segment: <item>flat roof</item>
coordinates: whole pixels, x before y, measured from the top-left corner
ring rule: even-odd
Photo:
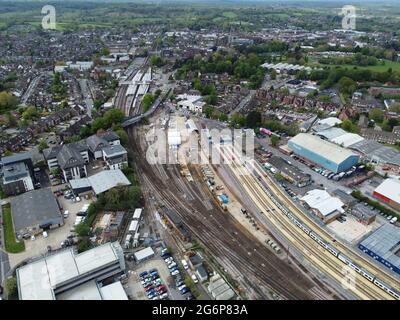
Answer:
[[[382,226],[369,236],[359,244],[363,246],[377,255],[394,265],[400,268],[400,233],[398,227],[394,226],[390,224],[385,224]]]
[[[106,286],[100,288],[100,292],[103,299],[104,300],[128,300],[127,294],[126,293],[120,281],[118,281]]]
[[[16,270],[18,281],[18,286],[21,300],[51,300],[55,299],[54,290],[59,286],[80,276],[87,274],[111,263],[119,262],[119,258],[117,250],[120,245],[117,243],[107,243],[76,255],[75,255],[72,247],[58,252],[52,255],[44,257],[37,261],[21,267]]]
[[[289,141],[299,146],[316,154],[322,155],[325,157],[338,164],[341,163],[350,157],[357,156],[356,154],[348,150],[338,146],[330,142],[323,140],[316,136],[309,134],[304,133],[300,133],[291,139]]]
[[[133,219],[139,219],[141,216],[143,209],[141,208],[136,208],[133,215]]]
[[[134,253],[137,261],[141,261],[142,260],[150,257],[154,255],[154,251],[151,247],[147,247],[147,248],[141,250]]]
[[[35,190],[22,194],[11,199],[11,210],[13,219],[14,229],[17,233],[20,230],[34,226],[48,223],[57,224],[62,222],[61,212],[58,205],[56,198],[50,188],[44,189]]]
[[[393,178],[389,178],[385,180],[375,189],[375,193],[376,192],[386,197],[399,204],[400,204],[400,180]]]
[[[97,194],[99,194],[109,190],[119,185],[124,185],[124,186],[132,184],[130,182],[120,169],[113,170],[105,170],[98,173],[88,178],[93,190]]]
[[[57,295],[57,300],[102,300],[102,297],[97,284],[96,281],[93,280],[67,291],[62,293],[62,294]]]

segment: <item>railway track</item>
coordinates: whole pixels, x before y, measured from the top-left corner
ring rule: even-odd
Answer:
[[[296,227],[293,227],[290,221],[286,217],[279,214],[279,208],[266,197],[261,196],[263,193],[262,189],[258,187],[258,182],[253,181],[247,171],[240,165],[234,163],[230,165],[231,169],[236,172],[237,177],[241,177],[241,181],[245,186],[248,192],[252,194],[258,206],[264,213],[278,228],[288,239],[292,239],[293,246],[297,246],[297,249],[307,255],[310,260],[318,260],[319,262],[323,262],[325,271],[330,274],[333,273],[340,279],[346,279],[343,267],[344,265],[338,260],[334,260],[328,255],[324,249],[313,242],[302,232],[299,233]],[[360,298],[367,299],[390,299],[391,297],[384,292],[376,288],[373,288],[378,290],[371,290],[371,284],[361,277],[354,282],[353,279],[349,279],[352,285],[356,288],[357,294]]]
[[[400,291],[400,284],[399,279],[383,270],[347,246],[338,241],[332,243],[333,236],[328,232],[319,226],[291,201],[285,193],[279,188],[271,178],[267,175],[265,178],[268,186],[272,192],[278,195],[279,199],[283,200],[282,202],[288,209],[301,216],[302,219],[314,229],[317,229],[319,234],[325,241],[329,242],[340,251],[342,252],[352,260],[362,266],[368,271],[374,274],[379,276],[382,280],[389,284],[398,291]]]
[[[230,268],[235,267],[234,273],[241,274],[240,284],[245,288],[251,288],[257,298],[269,298],[265,291],[273,292],[283,299],[314,299],[319,297],[313,294],[315,284],[298,271],[281,260],[251,235],[248,231],[243,229],[234,219],[214,205],[212,210],[206,209],[203,204],[204,199],[197,197],[202,192],[197,192],[195,183],[185,191],[192,193],[193,200],[189,201],[184,197],[181,190],[175,187],[174,179],[179,171],[176,166],[172,166],[172,170],[164,170],[170,179],[161,178],[156,168],[146,162],[140,136],[134,128],[130,128],[128,132],[130,139],[130,147],[137,156],[135,162],[140,182],[157,198],[167,207],[175,211],[195,237],[199,239],[224,268]]]

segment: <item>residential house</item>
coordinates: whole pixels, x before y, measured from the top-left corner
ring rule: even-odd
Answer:
[[[121,145],[110,145],[112,146],[108,146],[102,150],[103,158],[104,161],[106,162],[109,169],[121,169],[126,165],[128,165],[128,161],[127,152],[123,146]]]

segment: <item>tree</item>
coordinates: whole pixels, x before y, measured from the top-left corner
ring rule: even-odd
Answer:
[[[38,147],[40,153],[42,153],[44,149],[47,149],[49,147],[45,139],[41,139]]]
[[[356,89],[356,84],[354,80],[348,77],[345,77],[345,76],[339,79],[338,84],[339,91],[343,94],[350,95],[354,93]]]
[[[90,231],[90,225],[89,227],[86,223],[82,222],[83,223],[79,223],[75,228],[75,232],[81,237],[88,236]]]
[[[32,119],[37,117],[37,111],[35,107],[33,106],[29,106],[22,114],[22,116],[24,120],[32,120]]]
[[[103,127],[103,129],[105,129],[109,128],[114,124],[118,124],[122,122],[124,118],[124,116],[123,112],[119,109],[114,108],[112,109],[111,109],[106,112],[105,113],[103,117],[106,128]]]
[[[349,120],[347,119],[343,121],[341,125],[341,128],[346,131],[352,133],[358,133],[359,131],[359,130],[358,126],[353,123]]]
[[[116,134],[118,135],[121,141],[121,144],[125,146],[128,144],[129,139],[127,133],[122,129],[118,129],[120,130],[116,130]]]
[[[146,93],[143,97],[142,101],[144,109],[144,111],[147,111],[150,107],[151,105],[154,101],[154,96],[150,93]]]
[[[260,127],[262,119],[261,118],[261,113],[257,111],[251,111],[246,117],[246,125],[247,127],[255,129],[256,127]]]
[[[5,287],[5,291],[9,300],[17,300],[18,298],[18,294],[17,281],[16,277],[11,277],[6,280]]]
[[[270,139],[271,141],[271,145],[274,147],[276,147],[279,143],[280,140],[279,137],[275,136],[277,135],[272,135]]]
[[[99,117],[95,119],[92,124],[92,132],[95,133],[99,130],[102,129],[107,129],[107,124],[103,117]]]
[[[215,111],[214,107],[210,106],[206,106],[204,110],[204,112],[207,118],[212,118]]]
[[[384,113],[381,109],[375,108],[374,108],[369,111],[369,118],[373,120],[378,123],[382,123],[384,119]]]

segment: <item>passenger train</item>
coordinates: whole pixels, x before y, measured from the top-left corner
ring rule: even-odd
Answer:
[[[265,186],[260,183],[260,185],[268,196],[281,211],[298,227],[316,242],[323,247],[333,255],[368,280],[383,290],[396,299],[400,301],[400,294],[393,289],[388,285],[383,282],[373,275],[364,270],[355,264],[347,257],[321,238],[312,230],[308,226],[301,222],[285,207],[275,199]]]

